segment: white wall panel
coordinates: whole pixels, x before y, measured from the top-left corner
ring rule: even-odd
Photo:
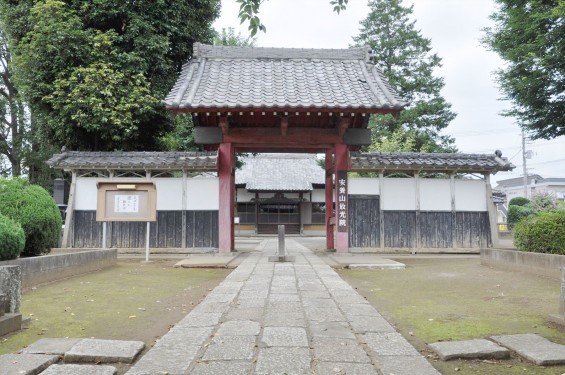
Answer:
[[[455,180],[455,205],[457,211],[487,211],[486,196],[486,186],[484,180]]]
[[[355,195],[379,195],[379,178],[348,178],[348,194]]]
[[[157,210],[182,210],[183,193],[182,184],[183,182],[182,178],[156,178],[151,180],[155,182],[157,197],[156,202]]]
[[[187,210],[219,210],[219,180],[216,176],[215,178],[191,178],[187,180]]]
[[[420,178],[420,211],[451,211],[451,202],[450,179],[428,179]]]
[[[255,193],[249,192],[246,189],[242,188],[238,188],[237,191],[237,196],[236,198],[237,202],[249,202],[253,199],[255,198]]]
[[[96,210],[97,206],[97,188],[96,184],[99,179],[95,178],[88,178],[86,177],[82,178],[78,177],[76,181],[75,190],[75,210]]]
[[[325,189],[314,189],[312,192],[312,202],[318,202],[325,203]]]
[[[384,210],[416,210],[415,195],[415,178],[384,178],[384,185],[382,193],[381,191],[382,206]]]

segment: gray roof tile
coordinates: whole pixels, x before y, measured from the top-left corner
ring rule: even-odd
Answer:
[[[47,161],[47,164],[54,168],[65,169],[89,169],[93,170],[98,169],[142,169],[176,169],[197,170],[201,171],[208,170],[216,170],[216,152],[102,152],[91,152],[69,151],[55,155]]]
[[[196,43],[192,60],[184,66],[177,82],[163,103],[170,109],[258,108],[285,108],[348,109],[386,109],[397,112],[406,105],[392,89],[380,71],[368,61],[368,47],[344,49],[296,49],[213,46]]]
[[[247,190],[254,191],[311,191],[313,188],[313,184],[325,184],[325,171],[319,166],[316,155],[306,154],[258,154],[243,159],[244,164],[240,169],[236,171],[236,184],[241,185],[245,185]]]
[[[498,157],[497,155],[475,154],[441,153],[353,153],[351,157],[352,161],[352,170],[361,171],[375,170],[373,171],[385,170],[412,171],[416,170],[429,171],[447,171],[470,172],[486,172],[509,171],[516,167],[509,162],[507,158]]]

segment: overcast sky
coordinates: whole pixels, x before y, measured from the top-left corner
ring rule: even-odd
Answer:
[[[499,173],[493,177],[493,181],[522,176],[521,130],[513,119],[500,116],[500,112],[509,107],[508,103],[500,100],[501,95],[493,78],[493,72],[504,64],[495,53],[487,51],[479,42],[483,35],[482,28],[492,25],[489,16],[495,9],[494,0],[404,0],[404,5],[414,4],[414,15],[417,27],[423,36],[431,39],[433,49],[443,60],[443,66],[435,73],[445,79],[444,96],[458,116],[444,132],[455,137],[458,150],[465,153],[493,153],[495,149],[500,149],[505,157],[509,157],[516,167],[515,171]],[[366,0],[350,0],[347,10],[338,15],[333,12],[328,0],[268,0],[261,6],[260,17],[267,29],[266,33],[258,32],[257,46],[265,47],[314,48],[348,48],[352,43],[352,37],[358,34],[360,21],[366,17],[368,9]],[[565,136],[553,140],[528,142],[526,148],[533,152],[532,158],[527,161],[528,171],[546,177],[565,177]],[[241,26],[237,17],[239,7],[235,0],[222,0],[222,14],[214,26],[218,31],[223,27],[233,27],[244,35],[248,35],[246,24]]]

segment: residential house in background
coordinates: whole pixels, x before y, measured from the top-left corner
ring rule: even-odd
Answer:
[[[565,200],[565,178],[544,178],[536,174],[527,176],[527,194],[526,198],[530,199],[538,194],[549,194],[555,197],[556,199]],[[522,176],[517,178],[507,179],[498,181],[498,185],[494,189],[506,194],[506,203],[508,203],[512,198],[525,196],[524,191],[524,180]]]

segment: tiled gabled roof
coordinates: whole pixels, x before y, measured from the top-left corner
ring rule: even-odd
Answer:
[[[216,152],[101,152],[91,152],[69,151],[55,155],[47,161],[47,164],[55,168],[64,169],[113,170],[196,170],[202,171],[209,170],[216,170]]]
[[[245,185],[246,189],[250,191],[309,191],[313,190],[313,184],[325,184],[325,171],[319,166],[316,155],[304,154],[258,154],[243,159],[244,164],[240,169],[236,171],[236,179],[235,183],[238,185]]]
[[[488,172],[509,171],[516,167],[505,158],[500,157],[494,154],[489,155],[483,154],[432,153],[356,153],[351,156],[352,162],[352,170],[357,171],[426,171],[431,172],[435,171],[440,172]]]
[[[185,64],[178,80],[164,102],[168,109],[174,109],[279,108],[300,108],[350,110],[357,109],[398,111],[406,105],[391,88],[379,69],[369,62],[369,47],[344,49],[301,49],[213,46],[195,43],[192,60]]]

